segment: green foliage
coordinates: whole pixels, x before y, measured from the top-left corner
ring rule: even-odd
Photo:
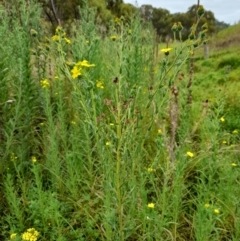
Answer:
[[[53,37],[40,23],[41,9],[35,1],[19,1],[10,9],[5,4],[1,16],[0,32],[3,37],[0,46],[0,79],[1,85],[0,114],[0,210],[1,240],[28,240],[25,236],[32,232],[32,240],[52,241],[73,240],[200,240],[239,240],[238,182],[239,176],[239,124],[233,117],[238,117],[237,104],[233,106],[234,88],[229,79],[237,76],[238,67],[226,75],[219,64],[236,57],[236,53],[222,61],[214,57],[211,61],[200,58],[192,62],[196,49],[201,47],[201,41],[195,47],[195,41],[175,42],[174,48],[168,46],[159,51],[155,33],[150,23],[144,22],[136,12],[134,17],[109,18],[107,29],[100,28],[100,21],[96,24],[100,10],[96,8],[80,8],[81,21],[76,20],[67,31],[61,26],[56,27]],[[230,91],[226,97],[220,89],[226,88]],[[218,85],[219,78],[223,78],[224,82]],[[179,41],[179,30],[175,37]],[[11,30],[7,36],[2,33]],[[11,19],[13,12],[17,16]],[[193,70],[197,75],[193,79]]]
[[[234,55],[230,56],[228,56],[224,58],[220,59],[217,67],[219,68],[217,69],[225,68],[229,68],[227,69],[225,70],[227,71],[231,71],[229,70],[239,68],[240,64],[240,60],[239,60],[238,56]]]
[[[160,8],[155,8],[151,5],[142,5],[140,8],[140,12],[143,19],[151,22],[156,30],[157,34],[165,41],[166,37],[172,37],[171,29],[174,23],[181,22],[183,27],[182,35],[182,39],[185,40],[187,39],[190,33],[191,26],[197,21],[197,5],[192,5],[186,13],[177,13],[171,14],[168,10]],[[199,32],[202,25],[206,23],[208,24],[208,33],[211,35],[216,32],[217,26],[217,21],[214,16],[213,12],[205,10],[205,14],[201,19],[197,31]]]

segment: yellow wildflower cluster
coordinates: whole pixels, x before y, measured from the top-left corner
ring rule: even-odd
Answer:
[[[28,230],[22,234],[22,240],[27,241],[37,241],[39,234],[40,233],[33,228],[28,228],[30,229],[26,229]]]
[[[90,64],[87,60],[82,60],[84,61],[80,61],[75,64],[71,71],[71,75],[73,79],[75,79],[79,76],[82,75],[82,72],[81,72],[83,68],[83,67],[88,68],[96,66],[94,64]]]
[[[71,40],[66,37],[66,33],[65,32],[62,28],[61,26],[58,26],[55,31],[55,35],[53,35],[51,39],[53,40],[51,41],[58,42],[62,40],[64,40],[67,44],[71,44]]]
[[[46,88],[50,87],[50,84],[48,80],[46,79],[44,79],[40,81],[40,83],[42,87],[42,88]]]

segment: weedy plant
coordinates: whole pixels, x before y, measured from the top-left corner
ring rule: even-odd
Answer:
[[[237,189],[239,153],[235,146],[239,140],[238,131],[227,133],[224,128],[227,119],[224,115],[224,102],[221,96],[213,107],[206,99],[201,106],[193,98],[191,88],[194,83],[194,50],[206,42],[207,25],[203,25],[197,36],[197,27],[204,10],[201,5],[198,10],[198,19],[191,29],[189,39],[183,43],[181,36],[182,26],[180,22],[173,25],[174,40],[178,47],[161,49],[160,55],[156,59],[156,47],[154,31],[136,15],[132,20],[122,18],[113,20],[103,35],[101,26],[95,25],[96,11],[87,6],[81,10],[81,22],[75,22],[67,33],[62,26],[58,26],[52,36],[44,36],[40,19],[41,8],[34,0],[27,2],[18,0],[18,16],[13,8],[10,15],[7,7],[3,5],[0,32],[9,31],[10,35],[3,38],[1,44],[1,79],[0,131],[1,217],[1,240],[59,240],[120,240],[239,240],[239,212],[237,208],[239,196]],[[19,17],[13,19],[12,15]]]

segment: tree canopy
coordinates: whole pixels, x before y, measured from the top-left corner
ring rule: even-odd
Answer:
[[[76,19],[81,19],[79,8],[83,7],[85,5],[96,8],[98,18],[100,18],[102,24],[107,24],[110,19],[114,19],[116,17],[120,18],[122,15],[126,18],[130,18],[137,12],[139,12],[140,16],[146,21],[151,23],[156,30],[156,33],[163,39],[172,34],[171,29],[174,23],[181,22],[183,26],[183,32],[182,30],[183,39],[186,39],[189,34],[189,30],[196,19],[197,5],[191,5],[186,13],[170,13],[167,9],[161,8],[156,8],[151,5],[147,4],[137,7],[126,3],[122,0],[49,0],[34,0],[42,6],[43,10],[43,15],[47,21],[50,21],[54,25],[62,24],[70,22]],[[207,22],[208,26],[208,33],[213,33],[228,26],[227,24],[216,20],[213,12],[206,10],[204,15],[201,19],[200,26]],[[3,3],[10,5],[19,1],[7,0],[2,0]],[[25,1],[27,0],[20,0]]]

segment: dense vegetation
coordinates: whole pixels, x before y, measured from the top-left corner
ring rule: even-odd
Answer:
[[[156,8],[151,5],[143,5],[138,7],[125,3],[121,0],[88,0],[88,6],[95,8],[97,12],[95,22],[103,26],[107,27],[107,24],[111,19],[123,17],[129,20],[135,13],[140,11],[141,18],[153,25],[158,35],[164,42],[167,37],[171,37],[171,27],[174,22],[182,22],[184,28],[182,34],[185,40],[188,36],[188,31],[196,19],[196,14],[197,4],[190,6],[186,13],[176,13],[172,14],[166,9],[160,8]],[[38,0],[37,2],[41,5],[43,10],[42,15],[46,21],[50,21],[52,25],[56,27],[58,24],[65,25],[70,23],[77,19],[81,19],[82,17],[79,12],[79,8],[83,8],[86,4],[86,0],[73,0],[69,1],[61,0]],[[201,22],[202,23],[208,22],[208,32],[211,34],[216,32],[229,26],[229,25],[223,22],[219,22],[214,16],[214,13],[210,11],[206,11],[204,16],[202,17]],[[12,6],[21,4],[13,0],[3,1],[7,8],[11,11]]]
[[[118,13],[120,5],[108,5],[109,19],[104,22],[100,17],[101,8],[91,8],[93,2],[85,3],[75,14],[75,20],[69,20],[56,1],[56,19],[51,11],[51,2],[15,0],[2,2],[0,14],[0,33],[2,37],[0,45],[0,185],[0,240],[31,241],[66,241],[73,240],[144,241],[174,240],[203,241],[240,241],[240,225],[239,188],[240,142],[239,129],[240,123],[238,93],[240,88],[239,35],[239,24],[226,29],[210,39],[206,30],[210,27],[205,24],[202,5],[196,10],[197,20],[190,25],[186,41],[180,41],[185,30],[176,18],[169,26],[173,40],[160,45],[151,22],[142,20],[141,11],[133,13],[132,18],[112,15],[112,7]],[[208,43],[210,58],[204,59],[202,50]],[[76,1],[65,1],[68,5]]]

